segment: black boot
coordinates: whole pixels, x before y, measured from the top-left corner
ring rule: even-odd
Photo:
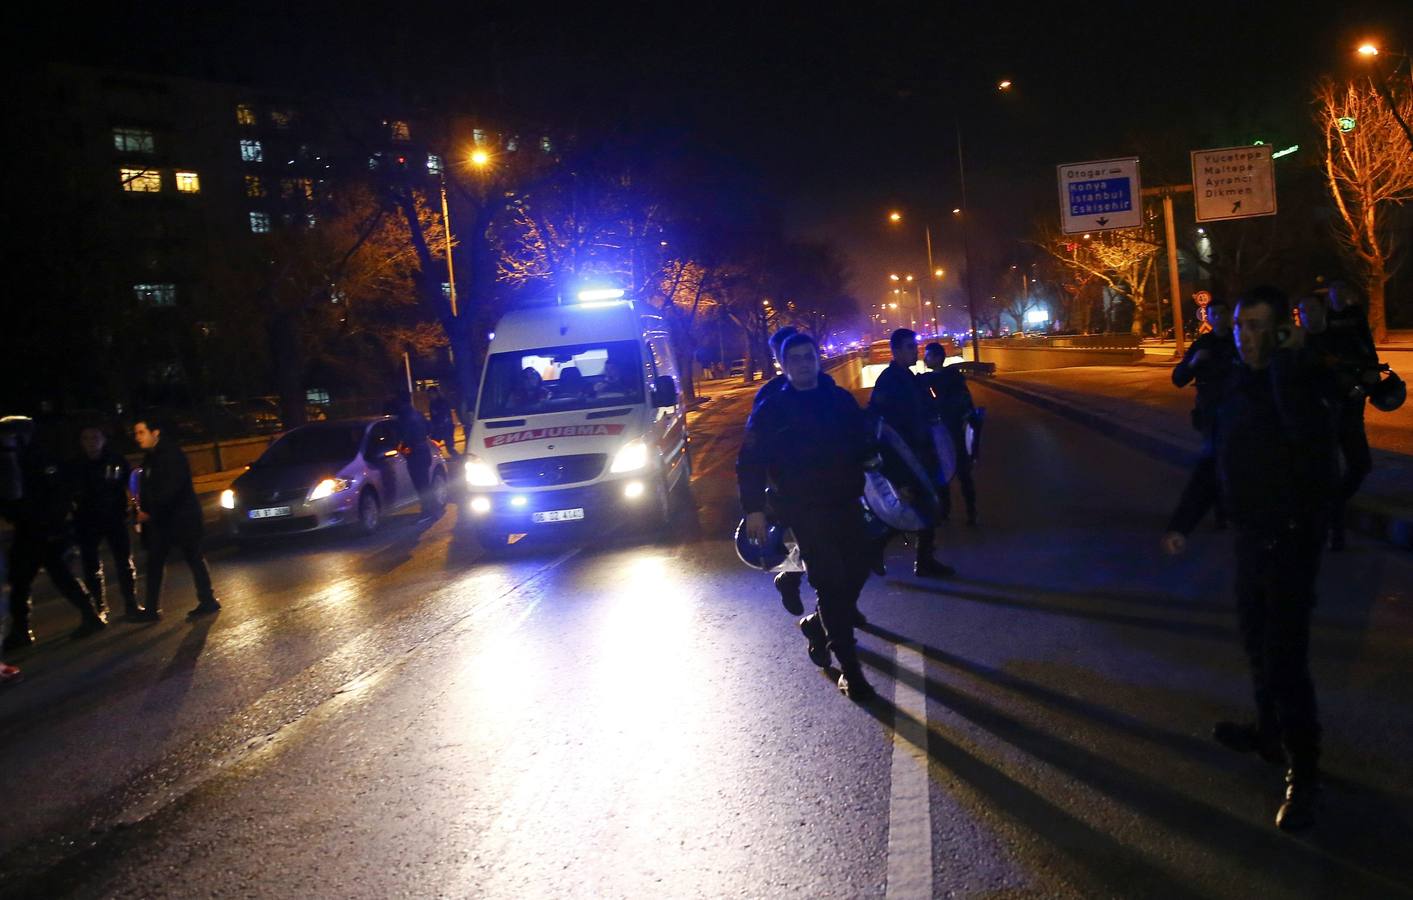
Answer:
[[[221,608],[220,604],[214,596],[201,600],[198,605],[187,613],[187,618],[192,619],[218,612]]]
[[[798,624],[801,631],[808,640],[807,654],[813,663],[821,668],[828,668],[830,661],[830,654],[827,643],[827,635],[817,613],[813,613],[800,619]]]
[[[1286,749],[1290,759],[1290,766],[1286,774],[1287,787],[1283,801],[1274,820],[1278,828],[1288,831],[1300,831],[1314,824],[1316,809],[1320,794],[1320,781],[1318,765],[1319,747],[1319,732],[1318,727],[1286,734]]]
[[[796,572],[779,572],[774,579],[774,586],[780,595],[782,604],[787,612],[795,616],[803,615],[803,604],[801,594],[801,581],[802,573]]]
[[[834,655],[838,662],[840,673],[837,680],[837,687],[844,695],[855,702],[866,703],[876,698],[876,692],[865,678],[856,656],[854,647],[850,645],[847,650],[835,648]]]
[[[23,626],[17,624],[12,626],[10,633],[3,640],[3,650],[7,652],[25,648],[33,645],[35,641],[34,635],[26,622]]]
[[[96,612],[85,615],[82,624],[70,634],[73,639],[80,639],[92,635],[106,628],[107,622],[104,616]]]
[[[1216,723],[1213,729],[1213,736],[1216,741],[1231,750],[1241,753],[1255,753],[1263,760],[1273,765],[1281,765],[1285,763],[1285,755],[1278,734],[1272,729],[1263,730],[1252,724],[1221,721]]]

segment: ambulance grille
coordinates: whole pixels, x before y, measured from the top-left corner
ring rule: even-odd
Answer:
[[[599,476],[605,466],[607,454],[582,454],[532,459],[503,463],[498,466],[500,478],[509,487],[546,487],[567,485],[590,481]]]

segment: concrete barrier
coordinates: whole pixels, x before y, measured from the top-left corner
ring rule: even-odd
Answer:
[[[994,363],[999,372],[1013,372],[1085,366],[1101,366],[1128,365],[1141,362],[1144,358],[1144,351],[1136,345],[1129,347],[1122,346],[1096,347],[1027,346],[1021,341],[1003,341],[981,341],[981,356],[984,361]]]

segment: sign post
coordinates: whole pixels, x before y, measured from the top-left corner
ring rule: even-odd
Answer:
[[[1192,182],[1194,191],[1195,220],[1199,222],[1210,222],[1273,215],[1277,212],[1272,150],[1270,145],[1252,146],[1191,151]]]
[[[1138,157],[1125,158],[1057,165],[1062,228],[1063,233],[1069,234],[1137,227],[1142,224],[1141,188]]]

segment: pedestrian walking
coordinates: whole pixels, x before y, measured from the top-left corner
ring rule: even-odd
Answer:
[[[936,472],[938,465],[931,432],[933,418],[932,403],[919,378],[912,370],[918,359],[916,333],[901,327],[890,335],[891,362],[877,377],[869,403],[869,411],[893,429],[917,458],[927,472]],[[914,572],[918,577],[947,577],[955,574],[955,570],[934,557],[935,535],[933,527],[929,526],[913,534],[916,550]],[[920,487],[899,489],[908,492],[909,502],[930,506],[930,500],[923,504]],[[924,512],[928,518],[935,514],[935,510],[928,509]]]
[[[1173,384],[1179,389],[1196,382],[1196,397],[1191,416],[1192,426],[1202,435],[1202,445],[1198,460],[1180,497],[1178,508],[1185,510],[1184,515],[1205,516],[1207,506],[1197,509],[1191,505],[1205,502],[1214,509],[1216,525],[1219,529],[1226,528],[1226,513],[1220,492],[1217,488],[1215,431],[1216,410],[1224,386],[1236,361],[1236,350],[1232,335],[1231,311],[1225,299],[1212,298],[1204,308],[1203,317],[1209,329],[1197,336],[1171,374]]]
[[[966,425],[976,407],[960,366],[946,366],[946,351],[942,344],[933,341],[924,348],[924,364],[930,371],[921,376],[923,386],[934,407],[934,412],[952,445],[955,458],[955,479],[959,484],[966,511],[966,523],[971,526],[978,525],[973,459],[966,443]],[[943,483],[939,480],[938,494],[940,504],[939,517],[943,522],[949,519],[951,507],[951,482]]]
[[[132,619],[141,611],[136,599],[135,584],[136,574],[132,556],[129,526],[131,502],[128,492],[128,484],[131,468],[126,459],[109,447],[104,430],[91,424],[80,431],[81,455],[71,463],[69,477],[76,490],[75,529],[80,552],[83,581],[97,609],[106,613],[105,571],[100,558],[100,547],[106,542],[113,561],[112,572],[123,600],[125,616]]]
[[[428,422],[411,402],[411,394],[404,389],[397,393],[395,415],[402,442],[409,452],[406,462],[411,479],[419,496],[421,511],[419,523],[424,524],[432,522],[441,515],[442,511],[436,504],[430,492],[430,476],[432,456],[428,438]]]
[[[4,501],[0,511],[15,527],[8,560],[12,628],[3,643],[5,651],[33,645],[35,639],[31,626],[31,587],[41,568],[46,571],[57,590],[80,612],[81,623],[71,636],[80,639],[105,628],[106,620],[95,607],[87,591],[70,570],[65,558],[73,543],[71,515],[73,507],[73,493],[60,464],[36,438],[34,420],[19,415],[0,418],[0,435],[3,439],[4,453],[13,459],[6,467],[19,473],[18,496]]]
[[[821,381],[818,347],[809,335],[794,334],[782,344],[786,383],[767,395],[751,413],[735,469],[748,537],[758,543],[766,541],[768,526],[767,508],[795,534],[808,579],[818,596],[817,611],[798,620],[807,641],[809,657],[822,668],[829,666],[831,653],[839,668],[837,686],[849,698],[864,702],[875,695],[858,664],[854,634],[858,597],[869,574],[871,554],[860,499],[863,490],[865,465],[875,458],[869,438],[866,418],[849,392]]]
[[[432,437],[443,444],[452,460],[460,458],[455,446],[455,423],[453,417],[452,405],[437,387],[428,388],[430,431]]]
[[[1309,663],[1310,621],[1315,599],[1314,590],[1336,476],[1333,404],[1325,377],[1311,358],[1304,329],[1290,324],[1287,297],[1275,288],[1250,289],[1237,303],[1234,333],[1239,362],[1223,386],[1215,411],[1217,482],[1235,530],[1237,614],[1254,690],[1255,722],[1218,722],[1212,731],[1216,740],[1232,750],[1256,753],[1270,762],[1287,764],[1285,795],[1274,822],[1287,831],[1312,825],[1319,788],[1320,725]],[[1167,553],[1180,553],[1203,508],[1198,497],[1179,510],[1162,542]]]
[[[188,460],[174,437],[164,437],[164,423],[151,416],[136,422],[134,433],[137,442],[144,451],[138,501],[138,521],[141,525],[147,554],[145,608],[134,617],[141,621],[155,621],[161,617],[161,592],[167,558],[174,550],[181,554],[192,574],[198,604],[187,613],[189,619],[217,612],[221,606],[214,593],[207,564],[202,554],[203,516],[193,485]]]

